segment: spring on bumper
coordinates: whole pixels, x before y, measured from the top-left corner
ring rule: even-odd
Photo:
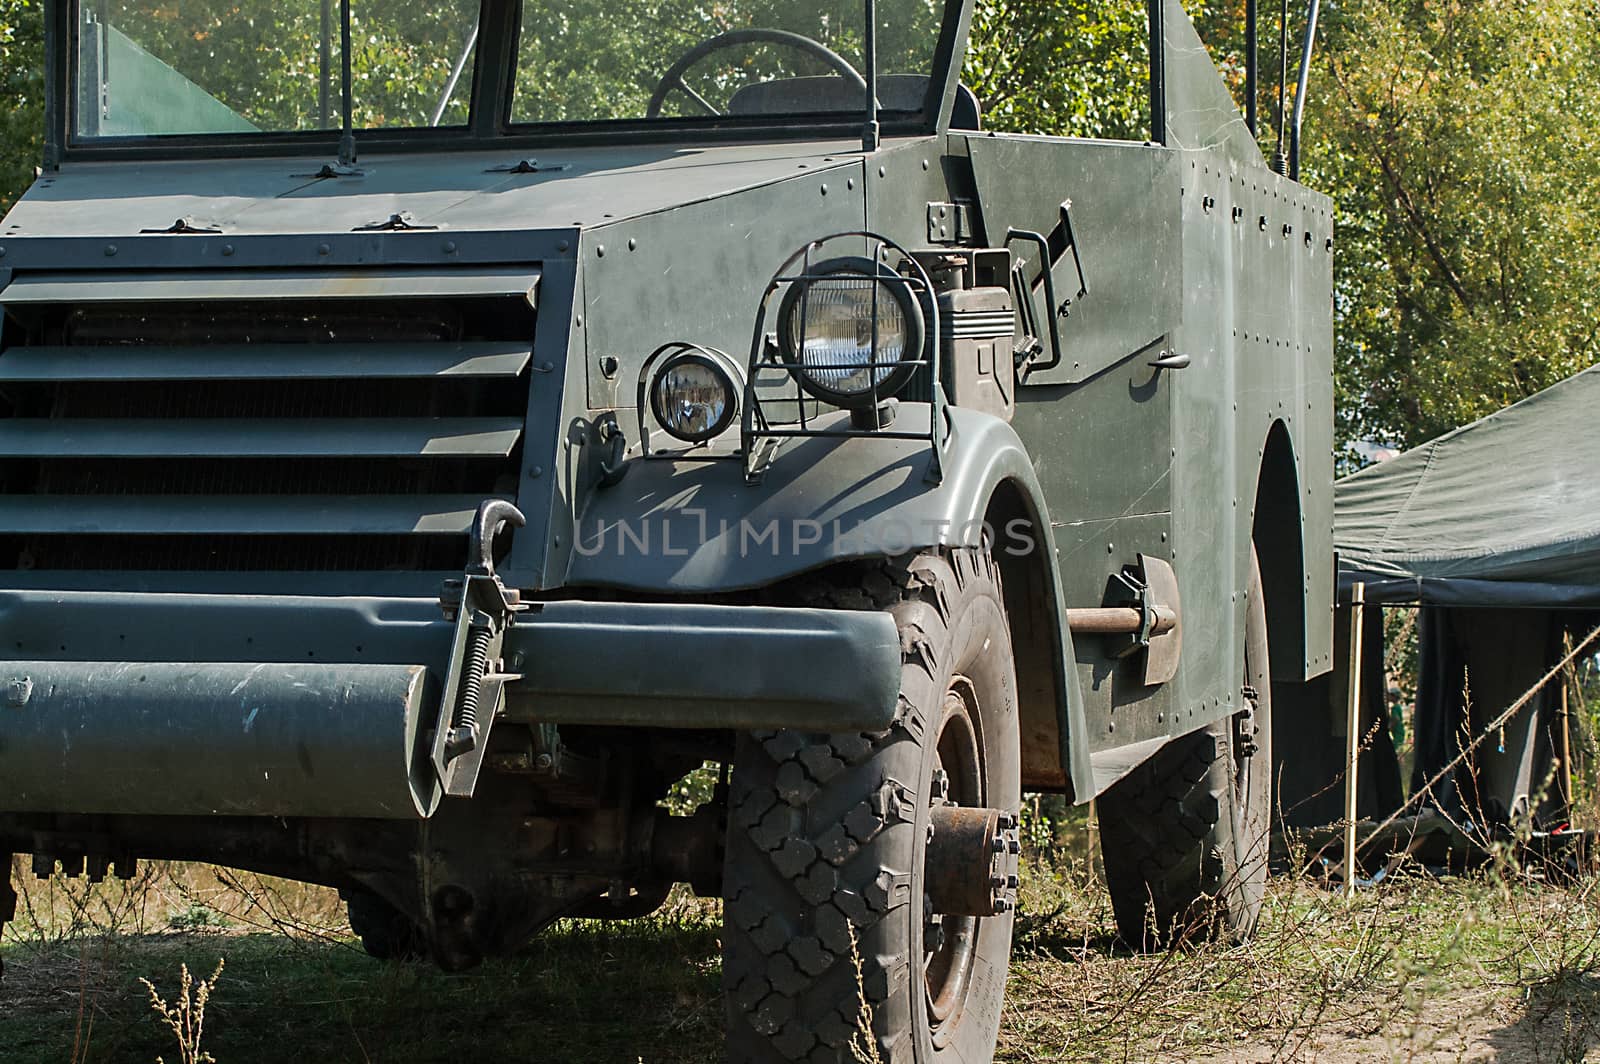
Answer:
[[[478,733],[478,718],[484,677],[488,668],[490,647],[494,632],[487,622],[479,624],[475,620],[468,637],[461,688],[452,721],[453,725],[446,752],[452,758],[475,747]]]

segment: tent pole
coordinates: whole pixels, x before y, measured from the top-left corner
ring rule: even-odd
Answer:
[[[1353,897],[1355,893],[1357,869],[1356,827],[1358,803],[1357,787],[1360,741],[1360,685],[1361,681],[1364,592],[1364,583],[1356,582],[1352,589],[1351,625],[1347,699],[1347,752],[1345,810],[1345,898]]]
[[[1571,819],[1572,787],[1569,700],[1569,690],[1568,677],[1563,674],[1560,695],[1561,743],[1560,767],[1558,778],[1563,806],[1563,817]],[[1570,647],[1570,636],[1567,641]]]

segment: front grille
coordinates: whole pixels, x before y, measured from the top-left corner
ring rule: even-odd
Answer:
[[[32,307],[25,320],[7,320],[0,355],[0,569],[310,571],[453,570],[464,564],[472,511],[487,497],[515,497],[528,399],[533,313],[525,300],[495,297],[406,301],[204,302],[161,304],[156,310],[120,305]]]

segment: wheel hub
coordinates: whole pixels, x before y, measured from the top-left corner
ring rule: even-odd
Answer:
[[[923,867],[923,953],[929,1023],[936,1046],[944,1043],[958,1024],[963,1011],[983,919],[1001,915],[1015,908],[1020,848],[1017,814],[985,806],[981,750],[973,719],[976,711],[976,696],[966,679],[958,677],[946,695],[942,726],[936,744],[937,758],[926,783],[929,812]]]
[[[969,808],[947,803],[934,806],[931,812],[932,839],[928,845],[925,876],[925,894],[933,912],[943,915],[986,917],[1011,911],[1015,906],[1020,848],[1017,816],[1007,811],[987,808]]]

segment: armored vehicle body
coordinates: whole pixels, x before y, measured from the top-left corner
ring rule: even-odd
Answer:
[[[863,1021],[887,1061],[988,1060],[997,1037],[1019,872],[1018,810],[1024,789],[1099,800],[1108,881],[1122,936],[1139,945],[1197,932],[1249,934],[1266,877],[1273,723],[1331,659],[1331,247],[1329,201],[1271,170],[1177,0],[1151,3],[1151,136],[1139,142],[1057,139],[990,130],[960,78],[971,0],[742,0],[716,5],[468,0],[200,6],[59,0],[49,5],[48,140],[42,175],[0,228],[0,853],[32,854],[35,871],[103,876],[145,858],[210,861],[337,887],[370,952],[463,967],[515,947],[559,917],[626,918],[652,911],[676,883],[725,900],[724,968],[730,1061],[842,1061]],[[669,813],[660,799],[697,769],[717,778],[697,811]]]

